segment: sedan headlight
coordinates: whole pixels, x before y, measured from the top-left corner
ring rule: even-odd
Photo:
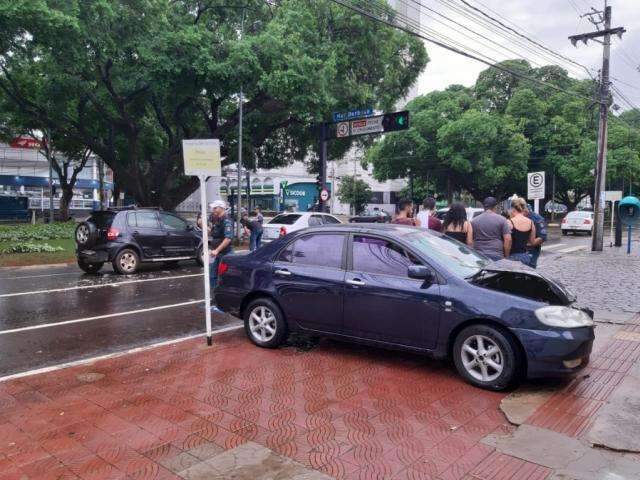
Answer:
[[[581,310],[563,306],[546,306],[536,310],[535,314],[539,321],[548,326],[563,328],[575,328],[593,326],[594,323],[588,314]]]

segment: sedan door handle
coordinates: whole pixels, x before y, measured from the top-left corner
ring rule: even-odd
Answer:
[[[289,270],[285,269],[276,269],[274,272],[275,274],[285,276],[290,276],[291,274],[291,272]]]
[[[361,280],[356,278],[357,279],[350,279],[346,281],[348,284],[356,286],[364,286],[365,284],[365,282]]]

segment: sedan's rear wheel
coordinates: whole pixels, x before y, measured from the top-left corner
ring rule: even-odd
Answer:
[[[133,249],[126,248],[118,253],[114,259],[112,263],[115,271],[121,274],[131,274],[135,273],[138,269],[140,261],[137,253]]]
[[[260,298],[251,302],[245,310],[244,320],[246,333],[252,342],[259,346],[269,348],[274,348],[280,345],[287,337],[287,326],[283,315],[279,307],[271,300],[267,298]]]
[[[456,338],[453,349],[454,361],[456,367],[461,376],[471,383],[482,388],[493,390],[502,390],[514,384],[517,380],[521,365],[517,347],[509,336],[497,328],[487,325],[473,325],[461,331]]]

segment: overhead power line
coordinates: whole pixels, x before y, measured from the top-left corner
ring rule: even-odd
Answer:
[[[449,44],[445,41],[437,40],[423,33],[424,28],[410,28],[412,23],[408,17],[402,15],[390,9],[386,10],[386,14],[399,18],[405,18],[407,21],[407,26],[400,25],[380,17],[371,12],[360,7],[352,3],[348,3],[344,0],[330,0],[334,3],[377,22],[405,32],[460,55],[480,62],[492,68],[545,87],[553,89],[574,97],[593,102],[594,99],[575,92],[569,91],[557,86],[522,73],[510,69],[501,65],[495,60],[483,54],[474,54]],[[471,50],[468,46],[466,50]]]
[[[572,59],[553,50],[515,29],[510,27],[501,21],[495,18],[484,11],[476,7],[465,0],[459,0],[459,1],[475,11],[489,19],[493,22],[534,44],[548,52],[565,60],[585,70],[589,76],[592,76],[588,68]]]

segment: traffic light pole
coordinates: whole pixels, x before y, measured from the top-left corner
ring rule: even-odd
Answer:
[[[320,135],[319,164],[319,174],[320,184],[318,194],[318,204],[320,208],[320,211],[324,212],[325,208],[325,203],[320,196],[321,189],[325,188],[326,182],[327,160],[328,122],[322,122],[320,126]]]

